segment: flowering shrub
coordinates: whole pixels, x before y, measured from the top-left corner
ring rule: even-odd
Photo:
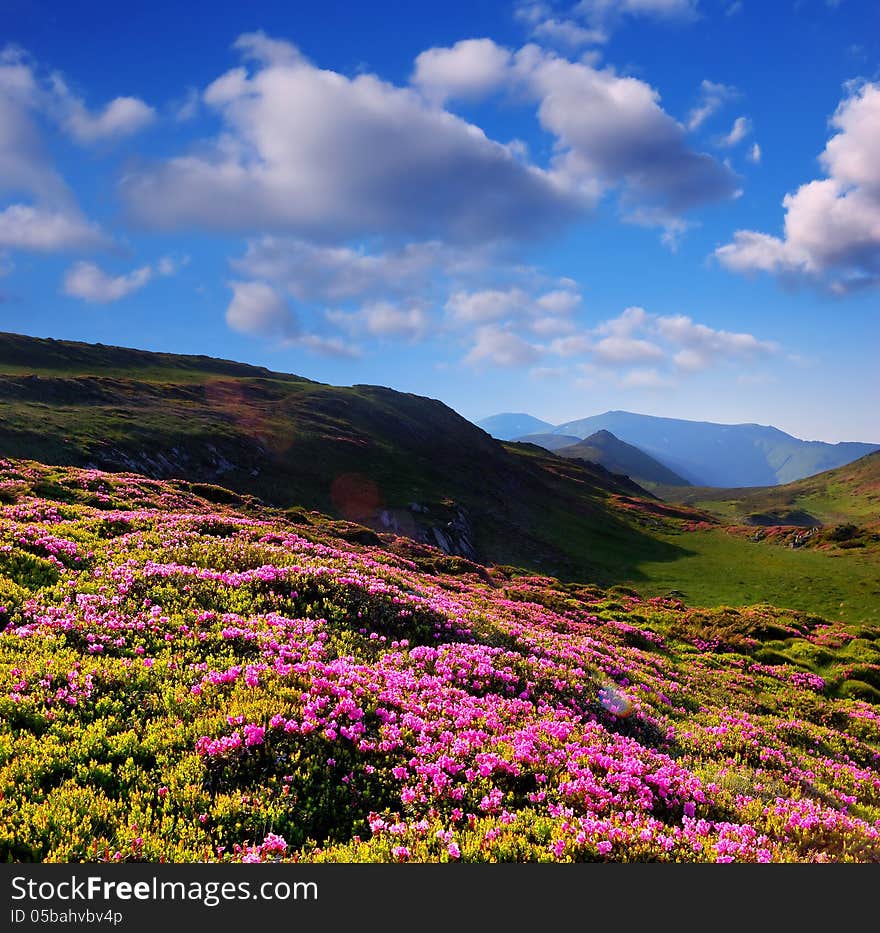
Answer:
[[[390,536],[370,547],[333,537],[339,526],[311,513],[298,524],[253,502],[247,512],[205,500],[185,485],[0,460],[0,761],[0,859],[57,861],[572,861],[880,861],[880,711],[850,692],[852,678],[874,676],[877,634],[770,607],[693,611],[675,599],[653,599],[465,564],[443,574],[436,557]]]

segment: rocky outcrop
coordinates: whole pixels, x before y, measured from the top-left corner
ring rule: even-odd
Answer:
[[[406,509],[382,509],[375,514],[369,524],[379,532],[389,532],[411,538],[417,542],[437,547],[447,555],[460,556],[475,561],[480,560],[474,542],[474,534],[469,515],[463,507],[455,503],[426,503],[410,502]]]

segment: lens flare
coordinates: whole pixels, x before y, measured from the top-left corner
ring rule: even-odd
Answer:
[[[598,698],[600,703],[604,709],[613,715],[620,718],[626,718],[631,715],[633,708],[633,704],[632,700],[617,688],[613,686],[601,688],[598,694]]]

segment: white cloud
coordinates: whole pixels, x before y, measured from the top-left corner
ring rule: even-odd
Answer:
[[[110,303],[121,299],[143,288],[152,278],[152,269],[148,266],[138,268],[129,273],[115,277],[107,274],[94,264],[87,262],[78,262],[67,271],[63,284],[63,292],[72,297],[76,297],[91,303]]]
[[[47,154],[37,118],[53,109],[53,98],[45,83],[39,80],[32,60],[21,50],[7,46],[0,53],[0,194],[11,194],[17,201],[0,210],[0,247],[46,252],[76,250],[90,250],[107,246],[109,238],[97,226],[83,217],[72,194]]]
[[[867,82],[850,87],[830,122],[835,131],[820,158],[828,177],[806,183],[782,200],[785,213],[783,237],[778,237],[750,230],[736,231],[732,242],[717,249],[715,255],[728,269],[741,272],[764,271],[825,284],[834,292],[841,293],[880,283],[880,84]]]
[[[465,120],[429,104],[413,89],[397,87],[369,73],[352,78],[307,63],[291,45],[259,35],[244,37],[238,43],[256,62],[253,69],[236,68],[217,79],[203,94],[203,100],[224,122],[222,134],[193,152],[129,174],[121,189],[130,210],[140,221],[159,228],[202,226],[211,229],[285,231],[308,237],[329,236],[339,241],[360,235],[395,234],[468,240],[536,234],[576,216],[584,205],[544,170],[522,162],[516,155]]]
[[[489,289],[475,292],[459,291],[453,293],[445,305],[446,310],[456,322],[464,324],[481,324],[521,316],[526,312],[530,304],[530,298],[526,292],[519,288],[512,288],[507,290]]]
[[[377,301],[365,305],[356,312],[331,311],[327,313],[327,319],[353,333],[366,333],[373,336],[386,338],[397,337],[414,340],[424,337],[430,330],[431,320],[427,309],[422,304],[411,302],[405,305],[400,305],[387,301]]]
[[[661,108],[658,91],[639,79],[620,75],[610,68],[598,68],[586,61],[572,61],[534,45],[527,45],[512,55],[488,39],[470,48],[470,56],[485,58],[485,70],[492,70],[496,84],[506,61],[506,86],[515,101],[536,101],[538,122],[557,141],[549,175],[563,192],[578,192],[583,203],[595,202],[609,187],[621,189],[628,212],[636,222],[658,223],[670,230],[679,212],[702,203],[732,197],[738,192],[734,172],[707,154],[696,152],[687,145],[685,128]],[[479,95],[483,82],[468,86],[468,75],[477,69],[452,74],[448,93]],[[729,89],[704,81],[704,88],[717,96]],[[439,61],[446,55],[454,56],[456,48],[430,50]],[[442,74],[434,75],[434,94],[442,95]]]
[[[108,239],[97,226],[89,222],[74,210],[55,210],[23,204],[13,204],[0,211],[0,247],[9,249],[39,252],[80,251],[102,248],[108,246]]]
[[[51,80],[51,94],[50,109],[54,111],[58,121],[77,142],[84,145],[126,137],[135,134],[153,122],[156,116],[155,110],[137,97],[121,96],[110,101],[103,109],[96,113],[91,112],[82,100],[72,93],[61,76],[55,73]]]
[[[436,103],[441,104],[448,98],[464,99],[485,96],[499,89],[507,80],[512,57],[509,51],[497,45],[491,39],[470,39],[460,41],[450,48],[431,48],[417,56],[411,82],[422,90],[426,97]]]
[[[706,80],[702,80],[700,88],[700,98],[698,104],[690,111],[687,121],[687,129],[693,131],[697,129],[712,116],[721,109],[726,102],[734,99],[739,96],[737,90],[731,86]]]
[[[762,149],[756,141],[752,146],[747,156],[747,157],[752,163],[756,164],[760,163],[762,155]]]
[[[445,310],[450,321],[459,326],[477,325],[495,322],[520,323],[527,327],[534,333],[548,336],[566,332],[572,329],[571,316],[581,303],[581,295],[569,286],[557,288],[538,295],[515,285],[507,289],[457,290],[451,294],[445,305]]]
[[[229,284],[233,291],[233,296],[226,310],[226,321],[231,328],[240,333],[257,336],[289,338],[296,336],[298,328],[293,313],[281,296],[268,283],[257,281],[234,281]]]
[[[567,315],[572,313],[581,305],[582,297],[578,292],[569,288],[556,289],[539,296],[536,301],[538,307],[554,315]]]
[[[530,320],[527,325],[530,332],[537,336],[544,337],[559,337],[563,335],[570,334],[577,328],[571,317],[553,314],[541,317],[537,317]]]
[[[658,212],[668,216],[706,202],[733,197],[737,191],[737,178],[729,169],[705,153],[696,152],[687,145],[685,128],[662,109],[656,89],[636,78],[619,75],[609,68],[600,70],[582,62],[571,62],[527,46],[517,56],[517,68],[525,75],[528,86],[539,100],[538,116],[542,127],[558,138],[554,173],[567,186],[595,196],[608,186],[621,189],[626,207]]]
[[[698,0],[579,0],[571,5],[568,9],[557,14],[550,3],[526,1],[517,6],[517,17],[529,25],[533,36],[568,47],[602,44],[609,40],[614,30],[629,18],[653,18],[671,20],[689,21],[696,17]]]
[[[736,118],[729,132],[719,140],[719,144],[726,148],[731,148],[735,146],[751,133],[751,122],[746,116],[741,116]]]
[[[718,364],[749,361],[779,352],[778,345],[770,341],[763,341],[748,333],[737,333],[712,328],[683,315],[660,316],[648,313],[641,307],[633,306],[624,310],[618,317],[601,322],[589,331],[577,331],[551,341],[547,348],[549,352],[565,358],[576,357],[586,358],[592,375],[618,367],[641,363],[654,363],[671,372],[695,372]],[[656,367],[638,372],[660,372]]]
[[[527,342],[515,333],[497,325],[489,325],[476,330],[474,345],[465,358],[465,362],[471,364],[484,363],[495,366],[509,368],[528,366],[541,357],[541,348]]]
[[[628,337],[637,331],[645,327],[649,317],[645,309],[637,306],[629,306],[616,318],[607,320],[598,325],[596,329],[597,334],[621,337]]]
[[[704,369],[717,361],[735,359],[750,359],[758,356],[776,353],[780,348],[773,342],[760,340],[751,334],[717,330],[696,322],[684,315],[657,317],[653,322],[653,330],[672,344],[681,347],[673,359],[675,365],[679,368],[692,371]]]
[[[689,149],[684,128],[662,109],[657,92],[644,82],[581,61],[572,62],[532,45],[513,53],[488,39],[465,40],[450,48],[429,48],[416,59],[412,88],[398,87],[367,73],[352,78],[311,65],[291,45],[257,34],[236,43],[255,63],[229,70],[206,89],[202,100],[223,120],[222,132],[193,151],[129,173],[122,185],[123,196],[137,220],[157,228],[201,227],[243,231],[285,232],[300,238],[347,242],[363,236],[468,243],[533,237],[585,214],[606,189],[621,190],[627,210],[650,207],[666,226],[670,216],[702,203],[734,196],[736,175],[709,155]],[[451,97],[478,98],[501,88],[520,105],[535,104],[540,127],[555,137],[554,153],[547,167],[530,162],[521,143],[502,144],[489,138],[480,128],[441,108],[438,102]]]
[[[398,248],[377,252],[346,246],[330,246],[294,238],[266,236],[249,241],[245,256],[232,262],[233,268],[249,277],[276,282],[297,300],[335,303],[348,300],[378,299],[389,294],[407,296],[429,290],[435,279],[466,275],[485,268],[489,259],[475,250],[462,250],[434,241],[411,243]]]
[[[38,105],[39,89],[31,67],[22,53],[8,48],[0,52],[0,191],[23,193],[46,200],[58,201],[69,197],[63,181],[53,168],[45,152],[34,116]]]
[[[660,389],[672,387],[673,383],[669,377],[662,374],[655,368],[630,370],[619,381],[620,387],[626,389]]]
[[[593,350],[594,358],[603,363],[620,364],[662,359],[665,352],[657,345],[647,340],[618,336],[608,336],[597,342]]]
[[[553,45],[576,49],[582,46],[593,45],[600,45],[606,43],[610,37],[608,32],[601,28],[589,28],[569,19],[560,19],[549,17],[536,24],[532,30],[532,35],[536,38]]]
[[[593,339],[589,336],[582,333],[578,333],[555,339],[551,342],[550,347],[551,352],[562,357],[567,358],[577,356],[582,356],[588,353],[593,349],[594,343]]]

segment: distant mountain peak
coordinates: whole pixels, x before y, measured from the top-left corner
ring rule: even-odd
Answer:
[[[486,419],[479,425],[498,438],[533,440],[527,436],[553,434],[586,439],[605,431],[615,439],[635,447],[693,485],[723,487],[771,486],[790,482],[847,464],[880,448],[878,444],[856,442],[828,443],[797,438],[772,425],[753,423],[728,424],[680,419],[635,413],[622,410],[610,410],[605,413],[552,426],[533,418],[537,426],[503,436],[498,425],[494,430],[486,426],[494,419]],[[567,445],[537,439],[533,442],[554,450]]]
[[[546,433],[553,433],[554,425],[526,413],[501,413],[481,420],[475,424],[497,439],[511,441],[531,434]]]

